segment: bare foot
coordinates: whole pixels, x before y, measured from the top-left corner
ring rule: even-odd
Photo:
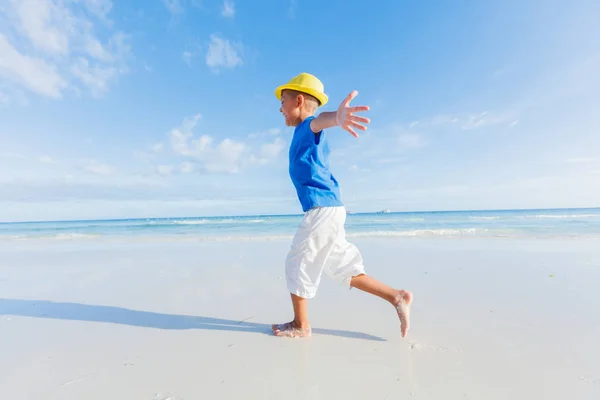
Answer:
[[[399,290],[395,300],[393,304],[397,311],[397,313],[401,323],[401,333],[403,338],[406,337],[408,331],[410,327],[410,306],[413,300],[413,296],[411,292],[404,290]]]
[[[272,329],[275,336],[284,337],[290,337],[294,338],[299,337],[306,337],[311,336],[311,330],[310,326],[301,328],[293,321],[288,323],[280,324],[276,324],[272,325]]]

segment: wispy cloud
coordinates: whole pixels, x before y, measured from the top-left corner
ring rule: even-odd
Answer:
[[[3,152],[1,153],[0,154],[0,158],[12,159],[27,160],[28,160],[28,158],[22,154],[10,152]]]
[[[403,157],[384,157],[382,158],[378,158],[374,160],[375,163],[380,164],[396,164],[405,161],[405,158]]]
[[[418,127],[423,129],[439,127],[455,127],[464,130],[472,130],[497,125],[505,125],[511,127],[515,126],[519,121],[513,116],[506,114],[489,111],[484,111],[479,113],[451,114],[443,114],[410,123],[408,127],[413,128]]]
[[[61,97],[63,89],[67,86],[67,82],[63,78],[56,70],[56,67],[41,59],[30,57],[22,54],[9,43],[4,35],[0,34],[0,54],[2,54],[3,59],[0,65],[0,73],[15,84],[20,85],[38,94],[49,97],[56,98]]]
[[[60,0],[12,0],[3,8],[7,16],[6,31],[0,34],[0,52],[2,59],[0,66],[0,74],[13,88],[22,87],[33,93],[52,98],[61,98],[68,88],[77,93],[81,87],[87,89],[95,96],[103,94],[118,77],[128,72],[127,61],[131,48],[126,34],[113,28],[107,17],[112,8],[112,2],[108,0],[83,0],[75,2],[67,2]],[[103,42],[95,33],[95,26],[102,23],[102,28],[109,31],[109,39]]]
[[[0,105],[3,105],[8,104],[9,100],[9,99],[8,95],[4,94],[0,89]]]
[[[54,160],[49,156],[47,155],[43,155],[45,156],[41,156],[39,159],[40,162],[46,164],[56,164],[56,161]]]
[[[422,135],[414,133],[403,133],[398,136],[398,142],[401,147],[406,148],[418,148],[426,146],[428,143]]]
[[[100,162],[94,159],[83,159],[81,161],[83,170],[93,174],[105,176],[113,175],[116,171],[115,168],[108,165]]]
[[[258,138],[263,137],[276,136],[281,134],[281,129],[277,128],[271,128],[261,132],[250,133],[248,136],[250,138]]]
[[[185,47],[188,47],[183,51],[182,55],[182,59],[186,64],[189,68],[190,66],[191,68],[193,59],[198,56],[201,52],[202,48],[198,43],[194,43]]]
[[[171,175],[172,173],[175,169],[176,168],[170,165],[159,165],[156,167],[156,171],[161,175]]]
[[[234,0],[224,0],[221,14],[222,14],[223,17],[229,18],[233,18],[235,14],[235,5],[233,1]]]
[[[180,14],[184,12],[184,9],[180,1],[181,0],[162,0],[162,1],[164,5],[171,14],[175,15]]]
[[[366,168],[358,166],[357,164],[354,164],[349,167],[349,169],[350,171],[355,172],[370,172],[371,170],[370,168]]]
[[[191,62],[193,55],[193,53],[187,50],[183,52],[182,57],[182,58],[186,64],[190,67],[191,67]]]
[[[493,125],[506,124],[512,124],[516,121],[511,119],[504,115],[491,113],[486,111],[475,115],[470,115],[463,121],[461,125],[462,129],[467,130],[471,130]]]
[[[179,167],[180,172],[185,173],[190,173],[194,171],[195,170],[194,165],[192,162],[182,162]]]
[[[89,11],[95,15],[100,18],[106,18],[107,14],[112,10],[112,0],[82,0],[87,7]]]
[[[242,45],[230,42],[228,39],[225,39],[216,34],[212,34],[210,37],[210,42],[208,46],[208,51],[206,57],[206,65],[217,73],[221,67],[224,68],[232,69],[238,66],[242,65],[242,59],[240,54],[242,50]]]
[[[286,145],[286,141],[278,137],[271,143],[268,143],[261,145],[259,150],[258,155],[254,155],[254,154],[250,156],[250,162],[255,164],[262,165],[266,165],[277,158],[282,152]]]
[[[499,78],[511,72],[513,68],[512,66],[508,66],[497,69],[492,74],[493,79],[494,78]]]
[[[295,19],[296,15],[297,4],[297,0],[289,0],[289,2],[287,14],[290,19]]]
[[[155,143],[149,146],[148,146],[143,150],[138,150],[134,151],[133,155],[135,159],[142,161],[150,161],[155,158],[157,154],[162,152],[165,147],[163,143]]]
[[[565,163],[572,164],[587,164],[595,162],[597,159],[593,157],[587,157],[583,156],[585,157],[575,157],[564,160]]]
[[[234,173],[239,172],[242,166],[243,156],[246,150],[245,144],[235,140],[227,138],[215,145],[215,139],[209,135],[202,135],[196,139],[193,132],[201,116],[197,114],[189,118],[186,118],[180,127],[174,128],[169,134],[172,150],[177,154],[181,156],[193,158],[202,163],[204,169],[209,172],[221,172]]]

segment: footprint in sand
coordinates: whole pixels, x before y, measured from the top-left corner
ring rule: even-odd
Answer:
[[[152,399],[153,400],[183,400],[181,397],[173,395],[169,393],[156,393]]]
[[[431,345],[424,345],[416,342],[413,342],[409,343],[409,350],[414,350],[433,349],[439,352],[443,352],[445,353],[449,351],[457,352],[458,353],[462,353],[464,349],[460,348],[455,348],[451,349],[447,347],[439,345],[435,346]]]
[[[583,376],[580,376],[579,378],[580,380],[585,382],[588,383],[595,385],[599,385],[600,387],[600,379],[596,379]]]
[[[410,350],[422,350],[423,348],[424,347],[420,344],[415,342],[411,343],[409,345]]]

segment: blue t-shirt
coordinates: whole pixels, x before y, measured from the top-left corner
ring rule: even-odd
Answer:
[[[340,198],[339,185],[329,169],[329,158],[330,150],[323,130],[318,134],[313,133],[310,127],[310,121],[315,117],[311,116],[296,127],[289,150],[289,174],[297,192],[298,197],[304,212],[316,207],[339,206],[343,205]]]

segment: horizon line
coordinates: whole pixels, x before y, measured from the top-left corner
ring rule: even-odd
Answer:
[[[15,224],[38,223],[80,222],[97,222],[137,220],[150,220],[188,219],[205,218],[209,219],[226,218],[270,217],[282,217],[301,216],[305,213],[291,213],[289,214],[255,214],[239,215],[189,216],[185,217],[181,216],[165,217],[137,217],[129,218],[125,217],[119,218],[104,218],[82,219],[50,220],[27,220],[7,222],[8,221],[0,221],[0,224]],[[385,212],[385,214],[408,214],[431,213],[457,213],[480,212],[499,212],[522,211],[552,211],[575,210],[600,210],[600,206],[594,207],[569,207],[547,208],[535,208],[479,209],[430,210],[408,211],[393,211]],[[362,212],[352,212],[347,209],[348,215],[355,215],[378,214],[384,213],[383,210]]]

